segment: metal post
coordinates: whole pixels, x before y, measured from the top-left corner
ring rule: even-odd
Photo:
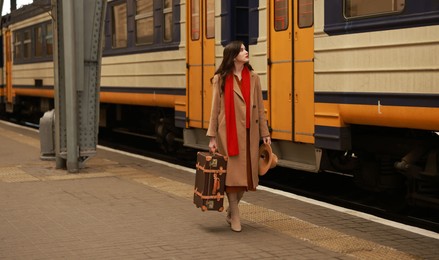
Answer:
[[[14,9],[15,11],[17,7],[16,3],[16,0],[10,0],[10,7],[11,13]]]
[[[64,22],[62,27],[64,35],[63,48],[64,46],[64,57],[63,61],[65,81],[65,89],[66,97],[65,101],[66,109],[66,123],[67,145],[67,170],[70,172],[77,172],[79,169],[78,159],[79,155],[77,123],[77,117],[76,84],[76,77],[75,73],[77,69],[76,65],[77,61],[75,55],[75,25],[73,1],[69,0],[62,0],[63,9],[62,12]]]
[[[55,108],[56,112],[55,119],[56,151],[57,169],[66,165],[68,172],[78,172],[88,158],[96,154],[98,126],[100,70],[102,42],[106,4],[106,0],[52,0],[54,19],[54,39],[56,43],[54,51],[55,63]]]
[[[62,131],[61,124],[65,120],[63,110],[65,110],[64,106],[61,106],[61,101],[65,95],[64,94],[63,66],[59,66],[62,64],[63,51],[63,47],[61,46],[63,37],[62,22],[62,8],[60,0],[51,0],[52,9],[53,25],[53,39],[54,43],[53,47],[54,67],[54,88],[55,92],[54,96],[55,110],[55,149],[56,169],[66,168],[66,161],[61,154],[62,140],[61,136],[66,133]]]
[[[84,33],[84,21],[85,17],[84,10],[84,0],[74,0],[74,5],[72,0],[68,2],[72,2],[74,10],[74,21],[75,29],[74,40],[75,48],[74,57],[76,60],[75,69],[76,67],[75,73],[77,81],[75,86],[77,91],[84,91],[84,43],[88,40]]]

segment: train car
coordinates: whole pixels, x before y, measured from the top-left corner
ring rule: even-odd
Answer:
[[[53,87],[54,81],[52,23],[49,13],[50,9],[50,1],[44,1],[40,0],[31,5],[18,9],[3,17],[2,16],[3,54],[3,62],[5,65],[2,74],[3,78],[2,84],[4,88],[3,108],[8,114],[15,113],[23,115],[34,115],[41,116],[40,111],[46,111],[53,108]]]
[[[114,0],[108,2],[100,90],[100,126],[106,128],[155,138],[166,151],[173,151],[179,144],[198,149],[207,149],[208,140],[205,135],[210,115],[211,97],[211,78],[222,57],[223,47],[232,40],[242,40],[249,51],[251,64],[261,78],[265,108],[273,141],[272,146],[281,166],[312,172],[331,172],[352,176],[360,187],[379,192],[403,192],[409,203],[439,207],[438,133],[439,129],[439,78],[436,54],[439,48],[439,37],[436,32],[439,26],[439,5],[437,1],[393,0],[338,0],[334,1],[314,0],[220,0]],[[34,4],[17,10],[2,18],[2,27],[4,58],[2,98],[5,112],[23,115],[39,114],[53,107],[53,69],[50,0],[36,0]]]
[[[435,1],[413,1],[407,0],[377,1],[345,0],[343,1],[315,1],[314,58],[314,98],[315,146],[324,150],[330,164],[321,166],[341,172],[351,172],[361,187],[379,191],[394,190],[403,187],[408,191],[407,196],[410,201],[419,204],[433,204],[437,207],[439,200],[438,146],[439,112],[439,85],[438,60],[434,54],[439,50],[439,36],[436,32],[439,28],[439,3]]]

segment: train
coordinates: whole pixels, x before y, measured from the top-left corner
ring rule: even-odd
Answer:
[[[251,64],[261,80],[265,108],[272,139],[272,148],[278,159],[278,165],[313,173],[332,173],[351,176],[360,188],[385,194],[402,193],[406,202],[411,205],[439,208],[439,58],[439,2],[432,0],[235,0],[109,0],[107,4],[101,73],[99,123],[101,128],[147,136],[155,139],[164,150],[171,152],[180,146],[207,151],[208,140],[205,135],[210,116],[212,88],[210,80],[221,61],[223,47],[232,40],[241,40],[247,47]],[[35,0],[34,2],[3,16],[1,28],[2,57],[1,62],[0,113],[4,115],[17,115],[35,119],[54,107],[53,36],[50,0]]]

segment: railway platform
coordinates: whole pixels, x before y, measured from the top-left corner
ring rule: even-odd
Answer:
[[[61,169],[55,169],[55,161],[44,161],[39,159],[40,145],[38,132],[0,122],[0,259],[399,259],[439,259],[439,234],[377,219],[372,216],[357,214],[345,209],[323,205],[301,197],[272,190],[262,187],[256,192],[246,193],[240,205],[243,231],[238,233],[231,231],[225,220],[225,212],[202,212],[192,204],[194,177],[194,170],[176,166],[139,156],[99,147],[97,156],[89,160],[79,173],[73,174]]]

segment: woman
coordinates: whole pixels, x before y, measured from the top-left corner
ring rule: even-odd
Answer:
[[[271,144],[267,122],[264,111],[261,87],[259,76],[255,73],[249,63],[248,52],[241,41],[235,41],[228,44],[224,49],[222,62],[212,78],[213,92],[211,115],[207,136],[210,136],[209,148],[211,152],[217,151],[222,154],[228,156],[228,162],[226,180],[226,192],[229,202],[226,219],[232,230],[237,232],[241,231],[241,225],[238,204],[245,191],[255,191],[258,184],[258,159],[259,143],[261,136],[264,143]]]

